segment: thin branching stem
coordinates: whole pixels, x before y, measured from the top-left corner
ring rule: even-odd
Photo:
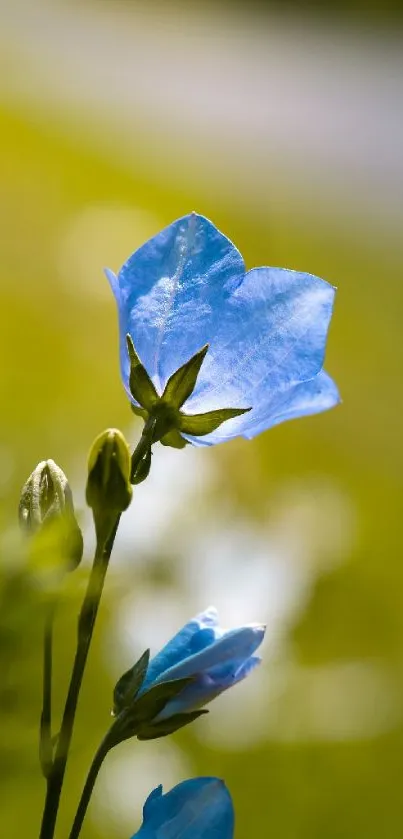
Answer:
[[[52,770],[47,780],[47,791],[40,834],[40,839],[53,839],[55,830],[57,816],[72,736],[77,706],[84,673],[109,561],[120,518],[118,514],[114,526],[106,543],[102,546],[98,545],[85,596],[79,618],[77,647],[57,745]]]
[[[106,538],[97,531],[97,545],[93,564],[86,592],[78,620],[78,632],[76,652],[59,735],[52,765],[47,778],[47,789],[39,839],[54,839],[56,823],[74,726],[76,712],[82,683],[109,562],[120,520],[120,512],[110,521]],[[154,421],[148,421],[144,427],[142,435],[132,457],[132,469],[136,469],[153,441]]]

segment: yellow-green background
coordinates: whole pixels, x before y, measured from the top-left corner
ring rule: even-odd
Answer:
[[[402,680],[403,576],[401,542],[403,498],[401,310],[403,297],[398,235],[369,225],[357,210],[342,223],[323,193],[304,214],[288,193],[273,179],[269,196],[254,209],[253,194],[236,196],[227,197],[215,173],[209,188],[181,177],[180,159],[155,181],[144,164],[148,125],[141,125],[138,170],[134,145],[131,167],[116,153],[102,154],[78,118],[65,119],[11,97],[0,105],[1,168],[0,277],[0,429],[1,572],[0,641],[0,803],[2,835],[37,836],[44,790],[37,759],[37,722],[40,709],[42,589],[24,581],[15,525],[19,488],[38,460],[52,456],[71,477],[82,514],[85,455],[95,435],[108,426],[123,427],[133,443],[137,434],[118,375],[116,313],[101,270],[106,263],[115,269],[145,237],[193,207],[209,217],[240,247],[248,266],[268,263],[306,270],[324,277],[339,288],[326,365],[339,384],[344,404],[330,413],[281,426],[251,442],[239,440],[200,455],[214,467],[214,486],[200,505],[200,516],[225,514],[228,528],[241,518],[257,530],[272,516],[284,487],[285,509],[290,486],[308,494],[315,508],[315,493],[330,493],[329,536],[340,555],[317,573],[307,596],[287,627],[287,647],[300,668],[323,669],[354,661],[383,673],[380,699],[390,710],[378,709],[376,693],[358,691],[357,705],[372,703],[373,726],[336,737],[304,734],[277,737],[266,732],[265,705],[260,706],[262,736],[229,749],[203,740],[202,723],[175,736],[176,750],[183,750],[192,773],[223,775],[232,791],[237,815],[237,839],[275,836],[281,839],[379,839],[401,839],[403,828],[401,794],[403,773]],[[175,549],[168,546],[151,562],[120,564],[112,569],[85,683],[58,836],[64,838],[92,751],[109,722],[110,697],[117,666],[107,666],[115,651],[108,635],[124,591],[154,587],[159,603],[175,578]],[[74,623],[85,569],[68,586],[57,626],[56,711],[60,712],[73,645]],[[82,834],[87,838],[129,836],[128,827],[92,813]],[[298,715],[298,689],[290,694],[287,719]],[[152,531],[153,520],[137,520],[133,509],[133,528]],[[356,689],[346,676],[347,718],[351,691]],[[328,730],[332,722],[331,688],[322,701],[329,701]],[[89,280],[85,288],[80,277],[88,261]],[[138,806],[133,807],[132,833],[138,825]],[[273,657],[270,637],[262,655]],[[183,504],[183,527],[190,515]],[[250,614],[250,621],[267,615]],[[219,701],[225,715],[225,696]]]

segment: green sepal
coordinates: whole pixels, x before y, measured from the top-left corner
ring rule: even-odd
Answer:
[[[114,689],[113,698],[113,715],[116,716],[124,710],[132,705],[145,679],[150,657],[150,651],[148,648],[136,663],[120,677]]]
[[[193,682],[193,677],[187,677],[181,679],[163,682],[155,685],[139,697],[132,707],[130,715],[131,719],[135,721],[138,726],[141,723],[147,723],[154,719],[165,707],[169,701],[179,695],[183,689]]]
[[[33,535],[27,555],[30,567],[34,574],[69,572],[75,570],[80,563],[83,553],[83,539],[81,531],[74,517],[70,514],[59,515],[55,514],[48,514],[42,525]]]
[[[208,709],[203,709],[191,712],[178,714],[150,725],[146,725],[141,728],[137,735],[138,740],[148,740],[155,739],[166,736],[189,724],[201,716],[209,713]]]
[[[59,519],[56,528],[58,530],[62,543],[62,549],[67,561],[68,570],[74,570],[80,564],[83,554],[84,543],[82,533],[75,517],[74,513],[69,510]]]
[[[137,736],[140,729],[147,725],[148,726],[152,721],[165,707],[167,703],[178,695],[187,686],[193,681],[193,677],[181,679],[160,683],[152,687],[133,702],[116,717],[108,736],[112,745],[116,745],[132,737]]]
[[[177,428],[179,423],[179,411],[171,405],[167,403],[164,399],[160,399],[158,403],[154,408],[150,416],[155,420],[155,423],[153,433],[153,442],[158,442],[169,433]]]
[[[209,347],[207,343],[182,366],[176,371],[171,376],[166,384],[162,398],[178,410],[190,396],[194,390],[199,372]]]
[[[184,433],[195,436],[204,436],[214,431],[224,422],[228,420],[241,415],[251,410],[251,408],[242,409],[240,408],[224,408],[194,415],[190,415],[180,414],[179,430]]]
[[[129,385],[132,396],[139,404],[143,408],[150,412],[155,404],[159,401],[159,396],[152,382],[135,349],[131,336],[127,334],[126,339],[130,363],[130,368]]]
[[[131,403],[131,409],[134,414],[141,417],[146,421],[148,419],[149,415],[148,411],[145,409]]]
[[[152,442],[160,441],[164,445],[180,449],[185,447],[187,442],[180,432],[193,436],[205,436],[216,430],[222,423],[248,412],[252,408],[224,408],[193,415],[182,413],[180,409],[194,391],[202,364],[209,348],[207,343],[183,365],[171,375],[160,398],[146,370],[142,364],[135,350],[131,337],[127,334],[127,344],[131,364],[130,381],[130,388],[133,398],[140,404],[131,406],[133,412],[147,421],[153,417],[155,421]]]
[[[168,446],[173,447],[177,449],[181,449],[185,447],[188,443],[188,441],[184,439],[178,431],[174,429],[163,436],[160,441],[164,446]]]

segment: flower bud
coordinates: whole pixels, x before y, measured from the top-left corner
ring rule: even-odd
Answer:
[[[71,570],[77,566],[81,560],[83,551],[83,542],[82,535],[75,516],[72,493],[66,475],[53,460],[49,459],[39,463],[26,482],[21,492],[19,507],[19,519],[21,527],[26,533],[34,537],[33,542],[34,548],[32,555],[38,557],[42,555],[42,564],[47,564],[45,554],[50,557],[53,564],[60,564]]]
[[[132,494],[132,489],[130,481],[131,465],[131,458],[128,445],[122,433],[116,429],[108,429],[100,434],[94,441],[89,457],[86,495],[87,505],[93,509],[94,516],[98,517],[104,513],[111,513],[116,514],[125,511],[131,502]]]
[[[184,781],[163,796],[162,786],[157,787],[148,797],[143,808],[143,822],[139,830],[133,835],[131,839],[162,839],[169,836],[184,839],[210,839],[214,836],[220,839],[234,839],[234,809],[231,796],[223,781],[215,777],[200,777]]]

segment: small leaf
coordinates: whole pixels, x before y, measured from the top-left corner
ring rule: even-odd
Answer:
[[[188,442],[182,437],[178,431],[174,429],[163,436],[160,441],[164,446],[168,446],[180,449],[184,448]]]
[[[128,352],[131,366],[129,380],[129,385],[132,396],[140,405],[148,411],[151,411],[152,407],[159,401],[159,397],[155,388],[145,368],[141,362],[136,352],[131,336],[128,334],[126,337]]]
[[[165,720],[141,727],[136,737],[140,740],[149,740],[163,737],[175,732],[179,729],[187,725],[201,716],[209,713],[208,709],[204,709],[186,713],[176,714]]]
[[[175,372],[172,374],[167,383],[162,398],[176,408],[179,409],[190,396],[194,390],[199,372],[209,347],[207,343],[191,358]]]
[[[132,705],[144,681],[148,666],[151,651],[147,649],[133,667],[124,673],[119,679],[114,689],[113,698],[113,714],[117,715]]]
[[[228,420],[241,415],[251,410],[251,408],[242,409],[232,408],[225,408],[207,412],[202,414],[190,415],[180,414],[180,423],[179,427],[181,432],[195,436],[204,436],[214,431],[224,422]]]

